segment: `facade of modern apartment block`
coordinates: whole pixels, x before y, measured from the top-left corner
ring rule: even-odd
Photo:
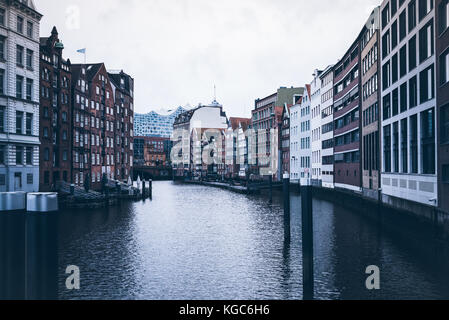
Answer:
[[[436,206],[438,202],[437,157],[436,84],[435,29],[435,9],[433,0],[416,0],[402,1],[392,0],[383,2],[381,6],[381,44],[380,48],[381,72],[381,113],[382,127],[381,138],[383,157],[381,186],[383,194],[398,198],[419,202],[423,204]]]
[[[71,182],[71,168],[72,128],[71,121],[72,117],[71,96],[71,65],[70,60],[65,60],[62,55],[64,47],[63,43],[59,40],[56,28],[54,27],[49,37],[40,38],[40,70],[41,74],[40,81],[40,168],[39,191],[53,191],[59,181]]]
[[[436,47],[437,79],[436,83],[437,93],[437,117],[440,128],[439,132],[438,147],[438,193],[439,205],[444,211],[449,212],[449,178],[449,0],[435,0],[435,7],[437,11],[436,18]]]
[[[320,76],[323,71],[316,69],[313,74],[313,78],[310,85],[311,87],[311,100],[310,104],[311,128],[311,151],[312,155],[311,162],[311,176],[312,182],[316,185],[321,186],[322,180],[322,151],[321,128],[321,80]]]
[[[361,81],[360,72],[360,54],[359,35],[339,62],[334,66],[334,165],[335,187],[357,191],[361,191],[360,140],[360,107],[361,103],[360,92]]]
[[[377,8],[373,13],[362,32],[360,41],[361,51],[361,71],[362,95],[361,113],[362,121],[362,150],[361,157],[363,178],[362,185],[365,194],[374,197],[378,196],[378,192],[380,188],[380,129],[379,110],[380,92],[379,88],[380,74],[379,62],[380,34],[378,28],[380,24],[380,16],[376,13],[381,8]]]
[[[153,111],[147,114],[135,114],[134,124],[136,136],[151,136],[169,138],[172,136],[173,130],[173,125],[176,118],[182,113],[186,112],[188,110],[182,107],[178,107],[175,111],[165,111],[157,112]]]
[[[329,66],[320,74],[321,84],[321,144],[322,166],[321,170],[322,180],[322,186],[326,188],[334,188],[334,148],[333,125],[333,115],[334,111],[333,104],[333,79],[334,73],[333,66]]]
[[[0,192],[20,191],[33,192],[39,190],[39,40],[39,31],[42,15],[37,12],[33,1],[9,1],[1,0],[0,5]]]

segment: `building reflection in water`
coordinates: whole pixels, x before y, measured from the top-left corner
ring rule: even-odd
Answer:
[[[57,214],[52,214],[1,213],[0,218],[0,300],[54,300],[58,298],[57,276],[58,260],[58,249]]]

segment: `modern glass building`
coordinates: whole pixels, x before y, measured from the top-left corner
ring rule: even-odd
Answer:
[[[170,138],[172,134],[173,130],[173,125],[176,117],[187,110],[179,106],[175,111],[166,114],[158,113],[153,111],[147,114],[135,114],[134,122],[135,134],[136,137],[159,137]]]

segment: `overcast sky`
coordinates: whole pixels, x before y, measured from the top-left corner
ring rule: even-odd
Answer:
[[[105,62],[107,69],[122,69],[135,78],[135,112],[144,113],[162,108],[169,109],[188,104],[195,106],[199,103],[210,103],[213,99],[214,83],[217,87],[217,100],[223,104],[228,116],[249,116],[256,98],[262,98],[275,92],[278,87],[302,86],[310,81],[313,70],[335,63],[349,47],[359,33],[374,7],[380,4],[380,0],[153,0],[34,0],[38,11],[44,15],[41,24],[41,37],[49,36],[53,25],[58,28],[61,41],[65,44],[64,55],[74,63],[83,62],[83,55],[76,53],[77,49],[87,47],[87,62]]]

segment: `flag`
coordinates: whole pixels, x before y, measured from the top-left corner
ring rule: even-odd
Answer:
[[[78,54],[79,53],[85,54],[86,52],[86,48],[81,49],[77,50]]]

